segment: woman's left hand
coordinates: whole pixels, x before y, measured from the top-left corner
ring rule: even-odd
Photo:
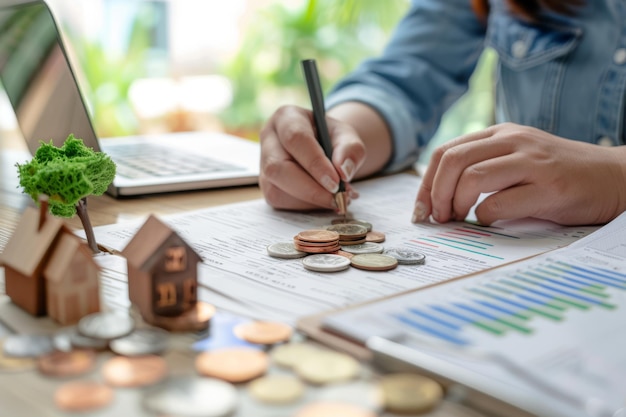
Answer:
[[[484,130],[463,136],[444,144],[434,152],[418,193],[413,218],[413,222],[424,221],[431,215],[438,222],[465,219],[481,193],[492,193],[476,207],[476,216],[481,224],[489,225],[498,220],[532,217],[549,220],[565,225],[600,224],[610,221],[626,209],[626,147],[607,147],[561,138],[535,128],[508,123],[493,126]]]

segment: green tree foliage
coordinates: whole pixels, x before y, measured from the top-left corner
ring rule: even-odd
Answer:
[[[96,152],[85,146],[82,140],[70,135],[62,147],[58,148],[51,143],[42,142],[33,159],[25,164],[17,164],[20,181],[25,193],[29,194],[36,203],[42,193],[49,197],[50,212],[54,215],[62,217],[73,217],[76,213],[76,207],[80,200],[90,195],[102,195],[115,176],[116,166],[109,156],[101,152]]]

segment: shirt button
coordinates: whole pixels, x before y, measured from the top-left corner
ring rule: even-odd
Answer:
[[[528,48],[525,42],[521,40],[518,40],[513,43],[511,47],[511,51],[514,57],[517,58],[522,58],[526,56]],[[625,52],[626,54],[626,49]]]
[[[598,145],[603,146],[613,146],[614,144],[612,139],[611,138],[607,136],[602,136],[598,141]]]
[[[614,62],[619,65],[626,63],[626,48],[620,48],[615,51],[613,58]]]

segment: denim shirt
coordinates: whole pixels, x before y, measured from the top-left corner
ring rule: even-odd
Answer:
[[[572,17],[544,13],[539,24],[530,24],[511,13],[504,0],[491,0],[490,14],[486,23],[479,21],[468,0],[413,0],[409,12],[399,24],[381,56],[363,62],[355,71],[339,82],[326,99],[329,108],[346,101],[358,101],[370,105],[385,119],[393,138],[393,156],[385,170],[392,171],[404,168],[416,160],[420,149],[432,138],[444,113],[467,89],[469,79],[484,48],[488,47],[497,51],[496,88],[496,122],[508,121],[539,128],[565,138],[604,145],[624,145],[626,135],[624,131],[626,78],[626,0],[588,0]]]

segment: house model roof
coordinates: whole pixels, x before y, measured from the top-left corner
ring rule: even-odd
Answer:
[[[156,261],[153,256],[173,235],[179,238],[182,243],[197,257],[197,261],[202,260],[191,247],[172,229],[153,215],[150,216],[123,250],[122,254],[130,264],[139,269],[149,269],[152,262]]]
[[[36,270],[45,259],[46,255],[52,248],[52,246],[59,233],[64,232],[72,234],[63,221],[50,215],[45,215],[42,227],[39,230],[40,215],[39,210],[34,208],[29,207],[24,212],[11,238],[0,256],[0,265],[8,266],[25,275],[29,276],[34,274]]]

